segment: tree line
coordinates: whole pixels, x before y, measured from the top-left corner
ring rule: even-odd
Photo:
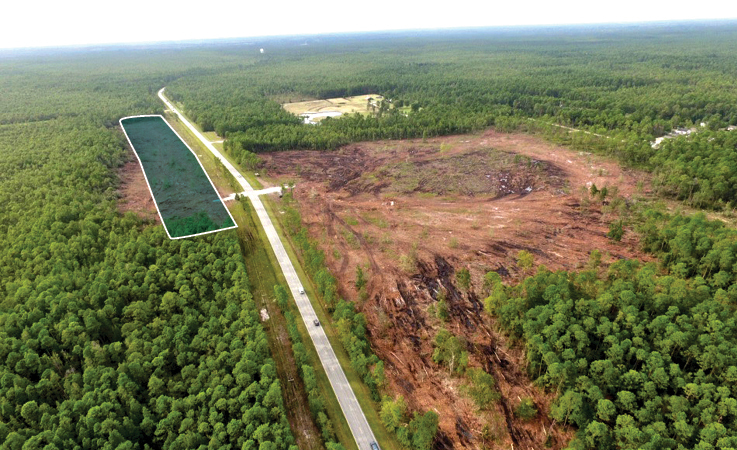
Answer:
[[[540,118],[598,133],[622,133],[646,142],[679,126],[691,126],[704,121],[716,126],[737,123],[734,93],[730,92],[736,60],[719,42],[733,42],[737,37],[732,26],[709,28],[720,40],[703,37],[697,29],[677,30],[670,34],[648,30],[602,35],[592,32],[587,36],[508,36],[491,33],[469,37],[460,33],[442,39],[426,37],[419,49],[416,40],[397,38],[357,42],[337,40],[309,48],[283,45],[260,63],[176,80],[168,90],[204,128],[231,139],[231,150],[256,152],[298,148],[333,149],[347,142],[371,139],[394,139],[451,134],[481,129],[507,117]],[[388,108],[373,114],[324,121],[318,126],[307,126],[281,108],[279,103],[367,94],[381,94],[395,106],[408,105],[412,108]],[[600,45],[600,39],[608,39],[608,45]]]

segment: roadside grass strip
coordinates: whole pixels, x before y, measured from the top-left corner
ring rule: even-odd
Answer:
[[[119,123],[143,170],[145,179],[164,227],[170,239],[180,239],[237,228],[234,220],[201,163],[192,150],[161,115],[141,115],[121,118]]]

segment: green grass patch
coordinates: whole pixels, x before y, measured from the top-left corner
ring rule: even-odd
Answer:
[[[368,222],[380,228],[388,228],[388,222],[382,217],[378,216],[368,213],[364,213],[363,215],[362,213],[362,218]]]
[[[352,248],[356,249],[360,248],[360,243],[358,239],[350,230],[346,229],[344,229],[341,233],[346,241]]]

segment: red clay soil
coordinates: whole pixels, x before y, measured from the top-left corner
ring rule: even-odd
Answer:
[[[604,158],[563,148],[529,135],[499,133],[492,130],[478,135],[453,136],[426,140],[388,141],[353,144],[334,152],[291,151],[263,155],[268,175],[282,182],[296,181],[295,191],[305,226],[325,251],[330,271],[338,278],[342,297],[357,301],[359,309],[366,314],[374,352],[385,362],[389,392],[403,396],[411,410],[434,410],[440,415],[440,430],[435,448],[563,448],[575,432],[547,418],[553,395],[533,386],[525,371],[524,349],[510,345],[493,320],[483,310],[482,276],[490,270],[497,271],[507,283],[515,283],[526,274],[516,264],[518,251],[526,250],[551,270],[577,270],[587,261],[592,250],[598,249],[605,255],[604,264],[620,258],[644,258],[631,231],[618,243],[606,238],[609,218],[600,200],[590,200],[582,191],[590,186],[617,188],[620,196],[631,202],[644,175],[624,170]],[[469,367],[482,367],[495,377],[502,398],[490,412],[479,412],[464,392],[465,379],[449,375],[447,370],[432,362],[433,338],[441,326],[463,339],[471,355]],[[531,397],[540,413],[530,423],[517,419],[512,413],[523,397]],[[439,291],[445,291],[451,319],[444,323],[427,311],[436,303]],[[361,265],[368,277],[367,298],[360,300],[355,288],[356,267]],[[466,293],[456,286],[455,272],[464,267],[471,272],[472,288]]]
[[[118,207],[119,211],[123,213],[130,211],[136,214],[140,217],[146,220],[151,220],[158,224],[161,222],[158,214],[151,194],[146,183],[141,166],[132,154],[133,159],[129,161],[119,169],[118,174],[120,179]]]

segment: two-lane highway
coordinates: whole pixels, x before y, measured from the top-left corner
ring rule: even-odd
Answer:
[[[243,187],[244,195],[248,195],[255,209],[286,279],[290,290],[316,349],[323,366],[356,442],[360,450],[372,450],[370,444],[375,442],[375,438],[365,416],[322,327],[313,325],[317,316],[306,294],[301,294],[302,284],[279,236],[258,194],[264,192],[254,190],[240,172],[197,130],[163,94],[165,87],[158,92],[159,97],[224,165]]]
[[[170,110],[176,114],[179,118],[208,149],[214,154],[217,159],[221,161],[228,170],[236,179],[242,187],[244,191],[253,191],[253,189],[242,174],[213,146],[211,142],[202,135],[187,119],[163,94],[165,88],[161,88],[158,92],[159,97],[167,106]]]

